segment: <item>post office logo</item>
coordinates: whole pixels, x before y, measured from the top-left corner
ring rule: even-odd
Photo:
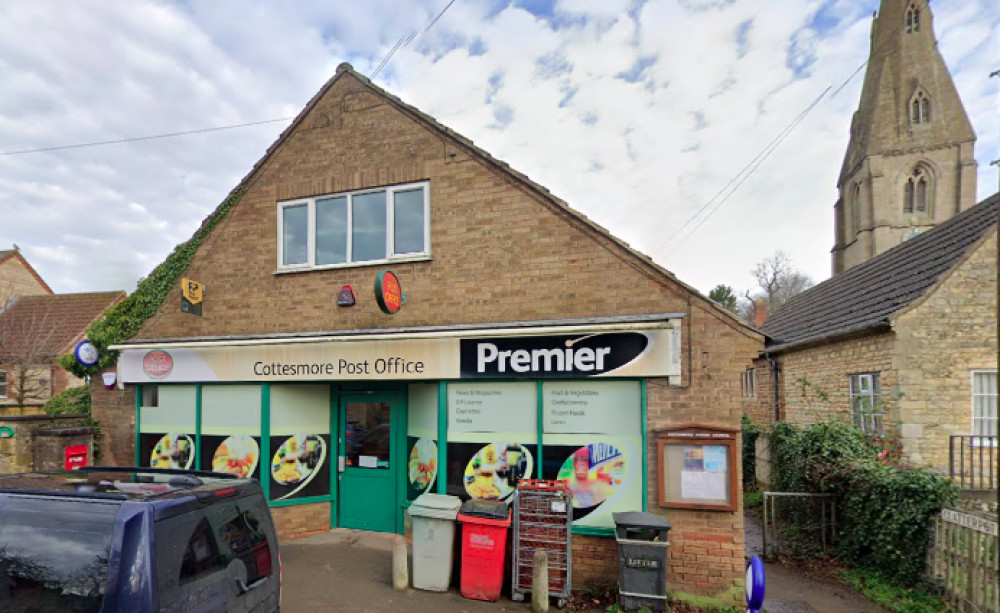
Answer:
[[[167,377],[171,372],[173,368],[173,360],[168,352],[160,350],[154,350],[149,352],[143,357],[142,364],[143,370],[148,377],[155,379],[161,379]]]

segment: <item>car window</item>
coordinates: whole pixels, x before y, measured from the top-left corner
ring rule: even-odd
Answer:
[[[115,519],[119,506],[115,504],[41,498],[24,498],[12,496],[0,500],[0,611],[68,611],[87,613],[100,611],[103,600]]]
[[[219,503],[156,523],[156,539],[158,578],[161,606],[165,606],[185,597],[193,590],[201,589],[200,579],[219,575],[235,582],[236,576],[225,574],[233,560],[240,560],[246,571],[245,581],[247,585],[272,574],[273,568],[266,506],[254,504],[252,498]]]

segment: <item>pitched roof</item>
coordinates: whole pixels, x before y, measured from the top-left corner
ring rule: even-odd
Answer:
[[[81,337],[88,325],[103,314],[107,308],[125,298],[125,291],[22,296],[12,306],[0,315],[0,363],[11,360],[14,355],[30,355],[46,361],[69,352],[74,342]]]
[[[53,291],[17,249],[12,250],[0,250],[0,265],[12,258],[17,258],[35,279],[50,295]]]
[[[673,273],[654,262],[652,258],[638,251],[589,218],[549,192],[546,188],[474,144],[472,140],[437,121],[434,117],[406,103],[396,96],[376,85],[369,79],[356,71],[350,63],[344,62],[338,65],[335,75],[326,82],[271,145],[231,192],[230,196],[252,185],[258,172],[263,169],[281,146],[305,120],[313,109],[338,80],[345,75],[350,75],[401,112],[452,142],[471,156],[480,159],[534,193],[543,204],[572,223],[576,222],[583,232],[597,234],[625,252],[633,267],[659,282],[668,279],[674,284],[693,295],[702,298],[704,305],[735,327],[751,335],[760,335],[759,331],[734,314],[703,295],[694,288],[677,279]],[[211,219],[210,214],[203,223]]]
[[[920,298],[963,258],[969,249],[997,224],[999,193],[987,199],[929,230],[792,298],[765,322],[762,330],[769,338],[769,347],[775,349],[828,337],[838,336],[889,324],[889,318]]]

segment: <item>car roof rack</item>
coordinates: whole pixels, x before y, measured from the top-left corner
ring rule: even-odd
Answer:
[[[138,473],[205,477],[219,479],[239,479],[240,477],[229,473],[225,473],[209,471],[154,468],[110,466],[83,466],[73,470],[80,472],[97,472],[120,473]]]

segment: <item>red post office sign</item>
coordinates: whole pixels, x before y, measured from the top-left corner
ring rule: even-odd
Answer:
[[[87,445],[72,445],[64,448],[64,466],[66,470],[71,470],[88,465],[88,449]]]
[[[379,273],[375,281],[375,289],[376,301],[381,310],[388,314],[394,314],[398,312],[405,300],[398,277],[391,271],[386,270]]]

